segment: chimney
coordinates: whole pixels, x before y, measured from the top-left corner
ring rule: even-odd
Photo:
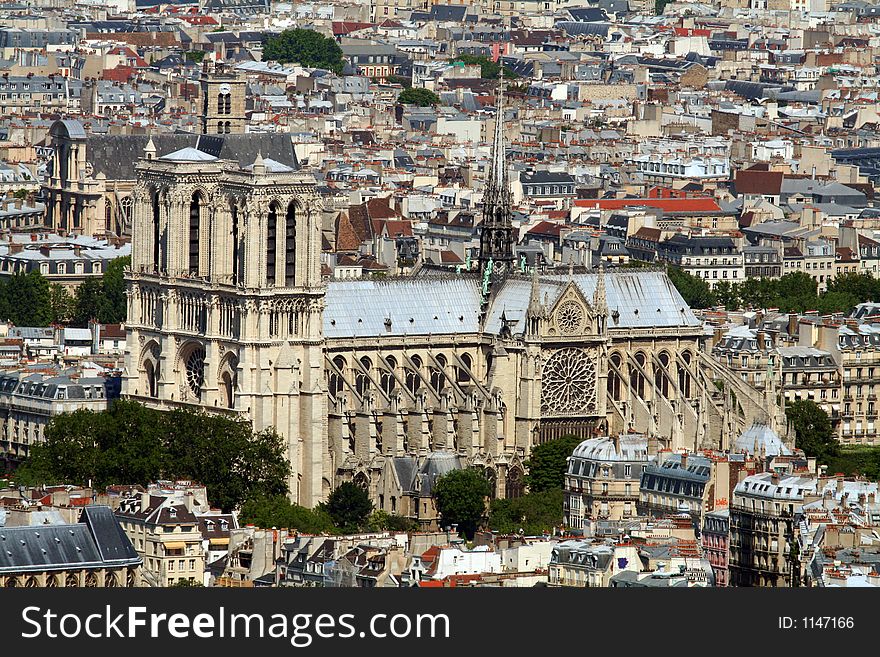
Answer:
[[[842,493],[844,489],[844,475],[840,474],[837,477],[836,492],[838,493]]]
[[[681,455],[681,469],[685,470],[687,469],[688,461],[688,453],[686,452],[682,454]]]
[[[614,447],[615,453],[619,455],[620,453],[620,435],[616,433],[611,436]]]
[[[184,504],[188,512],[192,512],[194,507],[194,495],[191,491],[187,491],[184,496]]]
[[[793,336],[798,335],[798,315],[795,313],[790,313],[788,316],[788,335]]]
[[[649,456],[656,456],[659,451],[659,443],[658,438],[654,435],[649,435],[647,442],[647,452]]]
[[[145,492],[141,492],[141,511],[145,511],[149,507],[150,501],[150,495],[148,491],[143,491]]]
[[[775,470],[771,475],[771,484],[776,485],[780,484],[779,483],[779,475]]]

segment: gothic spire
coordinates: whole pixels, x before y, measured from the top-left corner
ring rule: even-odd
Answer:
[[[495,127],[483,198],[483,219],[481,233],[479,261],[481,271],[485,272],[490,263],[494,274],[510,272],[516,267],[514,249],[515,241],[512,222],[512,197],[509,186],[504,129],[504,91],[503,68],[502,66],[496,99]]]
[[[594,292],[593,301],[593,308],[598,313],[607,313],[607,305],[605,281],[605,273],[604,264],[600,262],[598,272],[598,279],[596,288]]]
[[[530,300],[527,311],[530,317],[538,317],[542,315],[542,306],[540,296],[540,292],[538,272],[538,267],[537,262],[532,269],[531,288]]]

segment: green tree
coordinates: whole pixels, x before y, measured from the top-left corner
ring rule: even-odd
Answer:
[[[17,199],[24,200],[28,198],[29,194],[29,190],[21,188],[15,191],[13,196]]]
[[[424,107],[437,105],[440,101],[439,96],[433,92],[427,89],[416,87],[410,87],[402,91],[397,98],[397,103],[405,105],[409,104]]]
[[[796,446],[803,450],[808,457],[816,457],[818,462],[827,463],[839,454],[840,446],[836,439],[828,416],[823,409],[811,400],[796,400],[786,406],[786,417],[793,427],[796,435]]]
[[[738,285],[725,281],[721,281],[716,286],[714,291],[717,302],[729,310],[733,310],[738,308],[740,303]]]
[[[352,533],[360,530],[365,527],[368,518],[373,510],[373,505],[369,498],[367,491],[352,482],[344,482],[331,492],[326,505],[327,511],[337,527],[348,533]]]
[[[163,412],[126,400],[116,400],[108,411],[96,412],[82,410],[54,417],[46,428],[46,441],[32,446],[29,457],[15,474],[26,483],[57,483],[92,484],[100,488],[110,484],[146,484],[157,479],[191,479],[205,484],[211,502],[228,512],[239,507],[245,500],[286,494],[290,467],[282,440],[273,430],[253,432],[248,421],[181,408]]]
[[[70,322],[81,327],[87,327],[90,321],[96,321],[100,319],[102,306],[104,302],[103,291],[103,286],[100,280],[92,278],[88,278],[77,287],[74,296],[74,311]]]
[[[661,15],[664,13],[666,5],[674,0],[655,0],[655,4],[654,6],[656,15]]]
[[[667,269],[670,280],[682,296],[685,302],[692,308],[702,309],[708,308],[714,304],[716,300],[714,294],[706,281],[700,278],[694,276],[675,266],[669,266]]]
[[[131,263],[130,255],[121,258],[117,258],[109,262],[102,278],[103,294],[103,299],[100,309],[100,321],[104,323],[113,324],[125,322],[127,317],[127,306],[126,287],[124,277],[125,270]]]
[[[490,484],[481,471],[470,468],[458,470],[453,470],[435,480],[433,488],[433,496],[443,525],[457,525],[459,532],[471,539],[477,528],[484,520],[486,513],[486,500],[491,491]]]
[[[366,526],[369,531],[373,532],[388,531],[411,532],[418,531],[418,522],[400,515],[388,513],[380,509],[372,512],[367,520]]]
[[[479,65],[481,69],[481,78],[486,79],[497,79],[502,65],[492,60],[485,56],[472,55],[468,54],[461,54],[455,57],[454,62],[460,62],[466,65]],[[504,68],[504,75],[505,79],[515,79],[521,77],[506,66]]]
[[[560,487],[539,492],[533,492],[518,498],[493,500],[490,509],[488,523],[490,529],[503,534],[522,533],[526,535],[538,535],[551,532],[563,523],[563,501],[564,493]]]
[[[385,78],[386,82],[390,84],[398,84],[406,88],[410,88],[412,85],[412,81],[410,77],[407,76],[391,75]]]
[[[570,435],[539,444],[534,447],[525,463],[528,473],[525,480],[531,492],[540,492],[563,488],[568,456],[569,458],[575,449],[584,439],[579,437]]]
[[[186,60],[196,63],[201,63],[207,53],[203,51],[189,51],[184,54]]]
[[[74,313],[75,309],[75,302],[73,298],[65,287],[59,284],[50,284],[50,293],[51,323],[56,324],[63,324],[69,322]]]
[[[165,441],[171,478],[187,478],[206,483],[211,501],[225,511],[231,511],[252,497],[286,494],[290,467],[283,442],[274,430],[253,432],[247,420],[180,409],[175,409],[162,414],[165,421]]]
[[[312,30],[298,28],[284,30],[279,36],[270,38],[264,47],[262,57],[264,61],[275,61],[281,63],[296,63],[306,67],[326,69],[338,74],[342,73],[344,67],[343,54],[341,48],[335,40]]]
[[[834,277],[827,285],[827,293],[844,292],[851,294],[857,298],[859,302],[868,302],[880,298],[880,282],[868,273],[847,273]]]
[[[203,587],[203,584],[193,579],[180,579],[172,585],[171,584],[171,588],[196,588]]]
[[[291,503],[284,494],[273,496],[256,496],[248,500],[243,504],[239,513],[239,518],[242,523],[255,525],[261,528],[273,528],[290,529],[309,534],[333,534],[338,532],[325,508],[320,506],[313,510]]]
[[[37,271],[32,271],[28,273],[16,273],[7,280],[5,287],[6,314],[9,320],[17,326],[45,327],[49,325],[52,319],[52,313],[49,284],[46,278]]]

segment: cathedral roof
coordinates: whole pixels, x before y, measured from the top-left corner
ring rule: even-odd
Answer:
[[[325,298],[324,333],[327,338],[341,338],[400,335],[441,335],[479,332],[480,288],[475,277],[429,278],[425,277],[378,280],[341,280],[329,282]]]
[[[262,163],[268,173],[286,173],[293,172],[294,168],[270,158],[263,158]],[[254,164],[252,164],[243,168],[250,171],[254,169]]]
[[[479,280],[474,276],[426,277],[377,280],[341,280],[328,282],[324,320],[324,333],[329,338],[363,337],[389,335],[441,335],[478,333],[482,297]],[[700,328],[700,323],[663,271],[610,271],[605,274],[606,295],[610,329],[683,327]],[[531,298],[532,283],[527,277],[506,278],[493,296],[485,321],[485,332],[497,334],[502,330],[502,316],[508,320],[524,318]],[[566,273],[539,277],[539,298],[551,308],[570,280]],[[571,277],[586,299],[592,299],[598,282],[599,273],[576,273]],[[525,328],[521,321],[511,329],[520,334]]]
[[[86,159],[93,165],[94,175],[104,174],[108,180],[136,180],[135,166],[144,155],[144,148],[152,138],[157,153],[164,154],[190,148],[200,151],[216,158],[231,161],[242,167],[251,165],[260,152],[266,161],[270,159],[296,170],[299,166],[289,135],[281,133],[265,133],[206,135],[190,133],[162,133],[151,135],[118,135],[87,133],[82,129],[82,124],[73,120],[59,120],[52,125],[52,134],[64,138],[86,140]]]
[[[610,314],[608,329],[625,328],[699,327],[701,324],[663,271],[612,271],[605,274],[607,307]],[[525,278],[507,279],[494,298],[487,317],[486,331],[492,333],[500,332],[502,313],[509,319],[515,311],[525,311],[530,301],[532,282]],[[586,299],[592,299],[599,279],[599,273],[576,273],[570,279],[567,273],[541,276],[539,282],[539,297],[547,300],[548,308],[552,307],[570,280],[574,281]],[[521,332],[525,327],[514,326],[514,333]]]
[[[217,161],[216,157],[191,147],[186,147],[157,158],[164,161],[179,162],[198,162]]]

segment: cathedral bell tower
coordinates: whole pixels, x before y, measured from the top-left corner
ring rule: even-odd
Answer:
[[[230,70],[221,62],[214,63],[205,58],[200,79],[201,103],[200,126],[201,134],[241,134],[245,132],[245,112],[246,80]]]
[[[258,154],[252,164],[223,160],[189,146],[159,157],[142,159],[137,166],[131,270],[127,273],[128,307],[124,385],[124,396],[156,408],[184,407],[248,418],[256,431],[274,428],[283,439],[292,471],[289,483],[291,501],[311,507],[325,497],[326,386],[324,382],[322,322],[325,290],[320,273],[320,206],[313,176]]]

